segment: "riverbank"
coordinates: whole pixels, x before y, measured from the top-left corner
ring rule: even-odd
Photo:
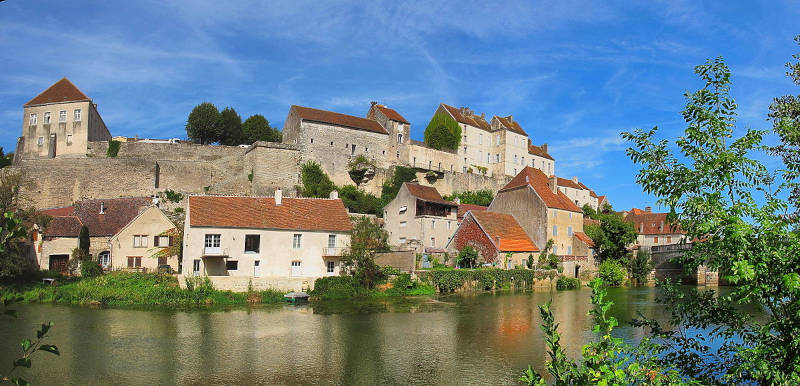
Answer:
[[[189,308],[196,307],[241,305],[261,303],[266,304],[282,303],[284,292],[275,290],[253,291],[239,293],[214,289],[210,282],[199,279],[188,288],[181,288],[173,275],[116,272],[90,278],[59,278],[53,285],[40,283],[30,283],[0,286],[3,299],[13,297],[22,298],[22,302],[65,304],[71,305],[113,307],[132,307],[141,306]]]

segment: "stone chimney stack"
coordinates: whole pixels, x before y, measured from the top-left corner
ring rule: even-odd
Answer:
[[[337,190],[332,190],[329,195],[329,198],[332,199],[337,199],[339,198]]]
[[[650,206],[646,206],[644,210],[644,212],[648,213],[652,213],[652,207]]]
[[[541,145],[542,150],[546,153],[548,153],[548,147],[547,143],[545,143]]]
[[[513,115],[509,115],[508,117],[507,115],[507,119],[511,122],[513,123],[514,122],[513,119]]]
[[[578,183],[578,178],[577,176],[573,176],[572,178],[572,182],[576,184]]]
[[[557,177],[554,175],[553,175],[549,177],[549,186],[551,190],[553,193],[557,193]]]
[[[277,189],[275,192],[274,196],[275,204],[276,206],[280,206],[282,203],[282,191],[281,189]]]

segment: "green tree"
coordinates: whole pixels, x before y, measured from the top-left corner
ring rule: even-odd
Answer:
[[[595,219],[598,213],[587,203],[588,204],[584,204],[582,208],[583,214],[593,219]]]
[[[255,114],[248,117],[242,125],[243,135],[247,144],[251,144],[257,141],[280,142],[282,141],[282,136],[280,131],[270,126],[269,122],[263,115]]]
[[[11,165],[13,161],[14,153],[12,152],[13,153],[4,154],[3,148],[1,146],[0,149],[0,168],[3,168]]]
[[[447,114],[441,113],[437,113],[432,118],[425,130],[424,135],[424,140],[427,146],[436,149],[443,149],[456,150],[460,144],[461,138],[461,128],[455,120]]]
[[[230,146],[234,146],[245,143],[242,126],[242,120],[238,113],[231,107],[227,107],[220,112],[219,121],[221,135],[220,138],[220,144]]]
[[[467,191],[458,193],[454,193],[450,195],[443,197],[447,200],[454,201],[457,197],[462,204],[470,204],[484,206],[489,206],[493,200],[494,194],[492,190],[485,189],[487,190]]]
[[[718,296],[712,291],[690,291],[685,294],[667,286],[665,290],[672,296],[663,299],[671,313],[676,330],[665,329],[653,321],[641,321],[664,340],[663,345],[683,353],[664,357],[662,362],[677,366],[685,375],[713,383],[800,384],[800,262],[797,258],[800,247],[797,217],[786,214],[790,204],[781,198],[782,191],[771,186],[771,177],[764,166],[750,155],[765,148],[762,143],[766,130],[736,129],[736,103],[730,94],[730,71],[722,58],[716,58],[694,68],[705,84],[701,90],[685,94],[687,104],[682,116],[687,124],[684,134],[672,144],[666,140],[653,140],[658,128],[623,133],[623,137],[633,144],[626,152],[635,163],[642,165],[636,179],[646,192],[658,197],[658,202],[670,209],[669,217],[677,220],[690,239],[702,239],[678,261],[690,270],[704,263],[709,269],[729,273],[726,279],[736,284],[727,295]],[[687,339],[680,331],[716,326],[706,338],[724,342],[712,350],[707,341],[699,338]],[[766,310],[760,318],[753,318],[736,307],[741,304],[759,304]],[[780,133],[788,119],[775,117],[776,132]],[[789,170],[783,175],[789,184],[796,182],[796,176]],[[744,134],[737,137],[733,134],[740,131]]]
[[[457,262],[460,267],[465,268],[474,268],[477,263],[479,256],[478,252],[471,246],[467,245],[462,248],[459,252],[457,256]]]
[[[781,158],[785,166],[784,175],[784,189],[790,193],[789,201],[795,208],[794,215],[800,214],[800,183],[798,179],[800,175],[800,95],[785,95],[775,99],[770,106],[769,118],[772,119],[774,132],[779,136],[780,142],[777,146],[772,147],[770,151]],[[787,74],[793,83],[800,86],[800,53],[793,55],[796,63],[787,63]],[[800,35],[795,37],[795,41],[800,45]]]
[[[612,212],[596,216],[600,223],[599,225],[593,224],[584,226],[584,231],[594,242],[598,258],[602,261],[609,259],[614,259],[626,261],[630,253],[627,248],[631,244],[635,243],[638,236],[633,223],[624,221],[621,215]]]
[[[560,271],[564,269],[558,265],[560,261],[557,255],[551,251],[554,243],[554,239],[548,239],[545,246],[541,251],[539,255],[538,262],[540,269],[556,269]]]
[[[415,169],[401,166],[395,166],[392,175],[382,186],[381,198],[384,204],[384,206],[395,198],[403,183],[412,181],[416,179],[416,174]]]
[[[90,248],[90,237],[88,228],[85,226],[81,226],[79,234],[79,249],[84,252],[88,255]]]
[[[383,272],[374,260],[374,252],[388,251],[388,233],[370,218],[362,216],[363,217],[353,217],[353,229],[351,233],[350,245],[347,251],[343,254],[342,259],[345,266],[364,288],[372,288],[384,278]]]
[[[640,284],[646,283],[650,274],[654,267],[652,259],[652,255],[649,249],[639,249],[636,253],[632,255],[628,263],[628,270],[630,271],[632,278],[636,280]]]
[[[337,189],[345,207],[347,207],[350,212],[354,213],[373,214],[377,216],[382,216],[382,200],[374,195],[363,192],[353,185],[345,185]]]
[[[313,161],[309,161],[302,165],[301,173],[301,177],[303,185],[301,189],[301,194],[305,197],[328,198],[331,192],[336,189],[335,185],[321,168],[319,164]]]
[[[220,141],[222,134],[220,122],[220,114],[217,108],[212,104],[208,102],[203,102],[193,108],[187,119],[186,128],[187,135],[193,142],[203,144],[210,144]]]

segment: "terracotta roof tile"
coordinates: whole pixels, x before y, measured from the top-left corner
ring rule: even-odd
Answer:
[[[567,197],[564,193],[559,190],[555,193],[550,189],[548,177],[540,170],[530,167],[526,167],[521,171],[504,187],[499,192],[516,188],[527,185],[533,189],[549,208],[553,208],[582,213],[582,210]]]
[[[254,229],[311,230],[326,231],[350,231],[352,227],[348,213],[340,199],[294,198],[283,198],[281,205],[276,206],[274,197],[216,196],[189,196],[189,208],[190,226],[247,228]]]
[[[459,204],[457,214],[457,219],[461,219],[465,216],[468,211],[485,211],[489,208],[487,207],[478,205],[470,204]]]
[[[582,232],[575,232],[574,235],[580,240],[588,246],[592,248],[596,247],[593,241],[589,236]]]
[[[537,156],[553,160],[553,159],[548,153],[544,151],[541,147],[533,145],[529,145],[528,148],[528,153]]]
[[[476,221],[495,245],[500,252],[537,252],[539,249],[512,215],[495,212],[485,211],[471,211],[470,214]]]
[[[88,229],[90,236],[112,236],[117,233],[140,213],[142,209],[151,205],[152,200],[148,197],[128,197],[126,198],[100,199],[82,200],[75,203],[74,208],[75,214]],[[100,214],[101,204],[105,213]]]
[[[569,188],[580,189],[585,189],[580,184],[576,183],[572,180],[559,177],[557,177],[558,181],[557,182],[558,186],[569,187]]]
[[[381,134],[388,134],[384,127],[374,120],[333,112],[293,105],[290,110],[295,111],[300,118],[304,120],[331,124],[361,130],[373,132]]]
[[[25,104],[25,106],[42,105],[40,104],[57,103],[79,101],[90,101],[89,97],[82,92],[71,82],[65,77],[64,77]]]
[[[505,117],[495,116],[495,118],[499,121],[502,126],[511,131],[522,135],[527,136],[527,134],[516,121],[513,120],[512,116]]]
[[[447,205],[453,206],[457,206],[457,204],[453,202],[443,199],[439,192],[433,187],[421,185],[417,183],[406,182],[404,184],[408,190],[411,195],[419,199],[426,201]]]
[[[646,212],[636,208],[632,208],[635,210],[627,214],[624,219],[629,222],[633,222],[635,229],[638,234],[647,235],[674,234],[686,234],[677,223],[674,227],[667,221],[667,213],[654,213]]]
[[[79,237],[81,227],[83,225],[78,217],[74,216],[54,216],[48,225],[44,232],[45,236],[58,237]]]
[[[388,119],[396,121],[403,123],[410,124],[406,119],[395,110],[380,104],[375,105]]]
[[[67,207],[52,208],[44,209],[40,210],[39,213],[51,216],[74,216],[74,206],[69,206]]]
[[[450,106],[446,104],[442,103],[441,106],[445,108],[452,116],[456,121],[461,123],[466,124],[483,129],[487,131],[492,131],[491,126],[485,119],[480,116],[473,114],[463,114],[460,109]]]
[[[595,198],[599,198],[598,196],[594,191],[590,189],[590,196]]]

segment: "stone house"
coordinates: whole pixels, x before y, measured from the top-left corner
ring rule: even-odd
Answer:
[[[490,263],[505,269],[510,269],[520,266],[525,268],[528,257],[533,254],[538,254],[539,249],[529,237],[513,215],[495,212],[479,210],[475,211],[471,210],[467,212],[447,246],[448,251],[454,256],[466,246],[471,246],[479,252],[479,263]]]
[[[373,101],[367,113],[366,118],[372,120],[377,121],[389,134],[386,157],[393,158],[395,163],[405,163],[410,159],[409,152],[409,148],[411,143],[410,128],[410,122],[395,110]]]
[[[625,211],[621,213],[625,221],[632,222],[638,235],[637,240],[638,247],[648,247],[664,245],[677,244],[691,241],[687,239],[686,233],[680,228],[679,224],[671,224],[667,219],[667,213],[653,213],[652,208],[648,206],[644,210],[632,207],[631,211]]]
[[[488,176],[495,176],[495,167],[492,165],[500,161],[495,161],[495,157],[501,157],[494,142],[491,125],[486,121],[484,112],[478,115],[466,107],[457,108],[441,103],[434,114],[445,114],[450,116],[461,126],[462,136],[460,147],[457,151],[458,159],[457,171],[465,173],[472,169],[474,173],[480,173],[479,168],[486,168]]]
[[[493,116],[491,121],[491,125],[496,142],[496,152],[501,153],[500,162],[494,164],[496,174],[514,176],[523,168],[533,161],[528,151],[529,143],[529,139],[527,134],[522,128],[517,121],[514,120],[512,114],[505,117]]]
[[[537,146],[531,144],[529,138],[528,151],[530,159],[530,166],[543,171],[547,176],[555,174],[555,161],[553,157],[548,154],[548,145],[544,144]]]
[[[143,211],[115,234],[110,240],[110,261],[104,262],[101,258],[101,262],[107,269],[118,270],[141,270],[147,272],[155,271],[162,267],[169,266],[171,271],[178,272],[180,268],[179,263],[179,256],[155,256],[156,253],[175,244],[174,236],[170,235],[169,231],[176,230],[176,225],[166,216],[162,210],[155,206],[150,206]]]
[[[552,253],[557,254],[565,266],[565,271],[573,265],[572,261],[583,262],[578,264],[587,267],[593,265],[592,247],[586,244],[588,237],[583,237],[583,214],[581,209],[561,191],[557,187],[557,181],[555,176],[548,177],[540,170],[530,167],[526,167],[497,193],[488,210],[513,215],[535,244],[543,248],[549,240],[553,239]]]
[[[572,179],[568,179],[557,177],[557,185],[559,190],[561,191],[580,208],[588,204],[593,210],[598,210],[598,196],[584,184],[578,181],[578,177],[572,177]]]
[[[228,277],[239,281],[235,288],[224,280],[214,281],[223,288],[237,289],[247,285],[248,280],[259,288],[299,289],[312,286],[316,278],[340,274],[340,258],[350,243],[351,221],[341,199],[296,198],[284,198],[278,189],[273,197],[189,195],[184,232],[184,276],[206,275],[212,277]]]
[[[51,216],[52,220],[41,232],[41,240],[37,234],[36,256],[40,269],[50,269],[65,272],[73,250],[78,247],[80,230],[84,226],[88,228],[90,239],[90,255],[107,269],[117,269],[127,265],[127,261],[119,257],[116,262],[113,258],[113,247],[111,240],[127,225],[152,204],[151,197],[129,197],[125,198],[82,200],[76,202],[73,206],[41,210],[40,213]],[[152,233],[148,237],[156,234]]]
[[[96,104],[65,77],[55,83],[25,104],[23,108],[23,120],[22,135],[18,140],[16,154],[22,158],[53,158],[59,156],[86,156],[89,141],[107,141],[111,139],[110,133],[98,112]]]
[[[401,187],[396,197],[384,207],[384,228],[389,234],[389,242],[391,246],[412,248],[419,253],[439,253],[444,252],[444,248],[457,228],[457,204],[443,199],[435,188],[406,181]]]

